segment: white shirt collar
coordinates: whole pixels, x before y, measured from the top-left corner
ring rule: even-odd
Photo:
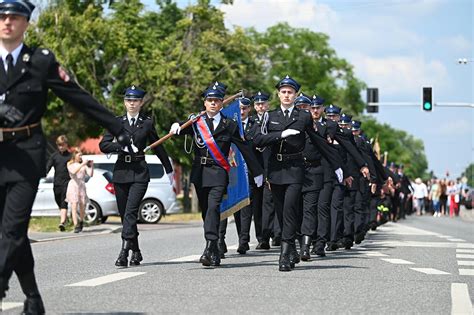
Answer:
[[[221,116],[220,112],[218,113],[214,116],[211,118],[213,118],[213,122],[214,130],[216,129],[220,122],[222,116]],[[207,116],[210,118],[212,117]]]
[[[7,51],[4,47],[0,46],[0,52],[4,65],[6,71],[7,69],[7,65],[6,58],[8,54],[11,54],[13,58],[13,63],[15,66],[19,56],[19,55],[24,45],[22,42],[18,47],[14,49],[11,53]]]
[[[248,116],[246,119],[242,120],[242,124],[243,122],[246,126],[247,125],[249,118]]]
[[[285,108],[281,105],[280,104],[281,109],[284,115],[285,111],[286,110],[290,111],[289,112],[289,115],[290,117],[295,106],[293,105],[290,107],[286,109],[286,108]]]
[[[129,122],[130,126],[132,124],[131,119],[134,118],[135,120],[135,124],[137,123],[138,119],[139,113],[134,116],[131,116],[127,111],[127,118]]]

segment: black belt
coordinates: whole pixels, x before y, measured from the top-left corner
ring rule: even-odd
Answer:
[[[276,160],[281,162],[283,161],[294,160],[303,159],[302,152],[298,152],[298,153],[285,154],[279,153],[274,156],[276,156]]]
[[[118,158],[119,161],[122,161],[128,163],[134,162],[141,161],[145,160],[145,156],[143,155],[119,155]]]
[[[211,157],[200,157],[199,160],[198,160],[201,165],[218,165],[218,163]]]
[[[305,158],[305,166],[308,167],[317,167],[321,166],[321,161],[319,160],[312,160],[314,161],[306,160]]]
[[[18,139],[27,138],[31,136],[35,131],[40,130],[41,130],[41,125],[39,122],[33,124],[21,127],[13,128],[0,128],[0,142],[3,142],[9,140],[14,140]]]

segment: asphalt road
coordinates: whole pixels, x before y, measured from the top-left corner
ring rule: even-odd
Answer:
[[[203,232],[200,223],[174,224],[160,224],[152,226],[141,226],[141,248],[145,259],[142,266],[118,270],[113,266],[120,248],[120,234],[105,234],[61,240],[33,243],[39,285],[49,314],[78,314],[105,313],[138,314],[179,313],[234,314],[239,313],[268,314],[272,313],[389,314],[471,314],[474,297],[474,223],[455,219],[412,216],[400,223],[389,223],[371,233],[366,241],[350,250],[341,250],[310,262],[301,262],[293,272],[278,272],[278,247],[267,251],[255,251],[254,247],[245,255],[236,254],[237,239],[234,224],[229,224],[227,241],[229,252],[219,268],[204,268],[197,261],[204,247]],[[4,301],[4,314],[19,314],[23,297],[16,279],[12,279],[8,297]]]

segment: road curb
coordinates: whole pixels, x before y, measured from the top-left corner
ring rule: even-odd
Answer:
[[[91,236],[103,235],[110,234],[119,233],[123,230],[121,226],[118,227],[99,232],[92,232],[80,233],[73,235],[67,235],[63,236],[51,237],[40,239],[35,239],[34,237],[30,238],[30,243],[40,243],[47,242],[64,240],[73,239]]]

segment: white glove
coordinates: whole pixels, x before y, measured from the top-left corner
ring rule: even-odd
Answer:
[[[282,130],[281,137],[282,138],[286,138],[290,136],[297,135],[301,132],[300,131],[293,129],[287,129],[283,131]]]
[[[171,127],[169,132],[175,134],[179,135],[180,131],[181,131],[181,127],[180,127],[179,123],[173,123]]]
[[[263,175],[258,175],[260,176],[254,177],[254,181],[257,187],[261,187],[263,184]]]
[[[169,173],[167,173],[171,186],[175,185],[174,184],[174,173],[173,171]]]
[[[339,169],[335,170],[335,173],[337,177],[339,183],[342,183],[343,181],[343,170],[341,168],[337,168]]]

